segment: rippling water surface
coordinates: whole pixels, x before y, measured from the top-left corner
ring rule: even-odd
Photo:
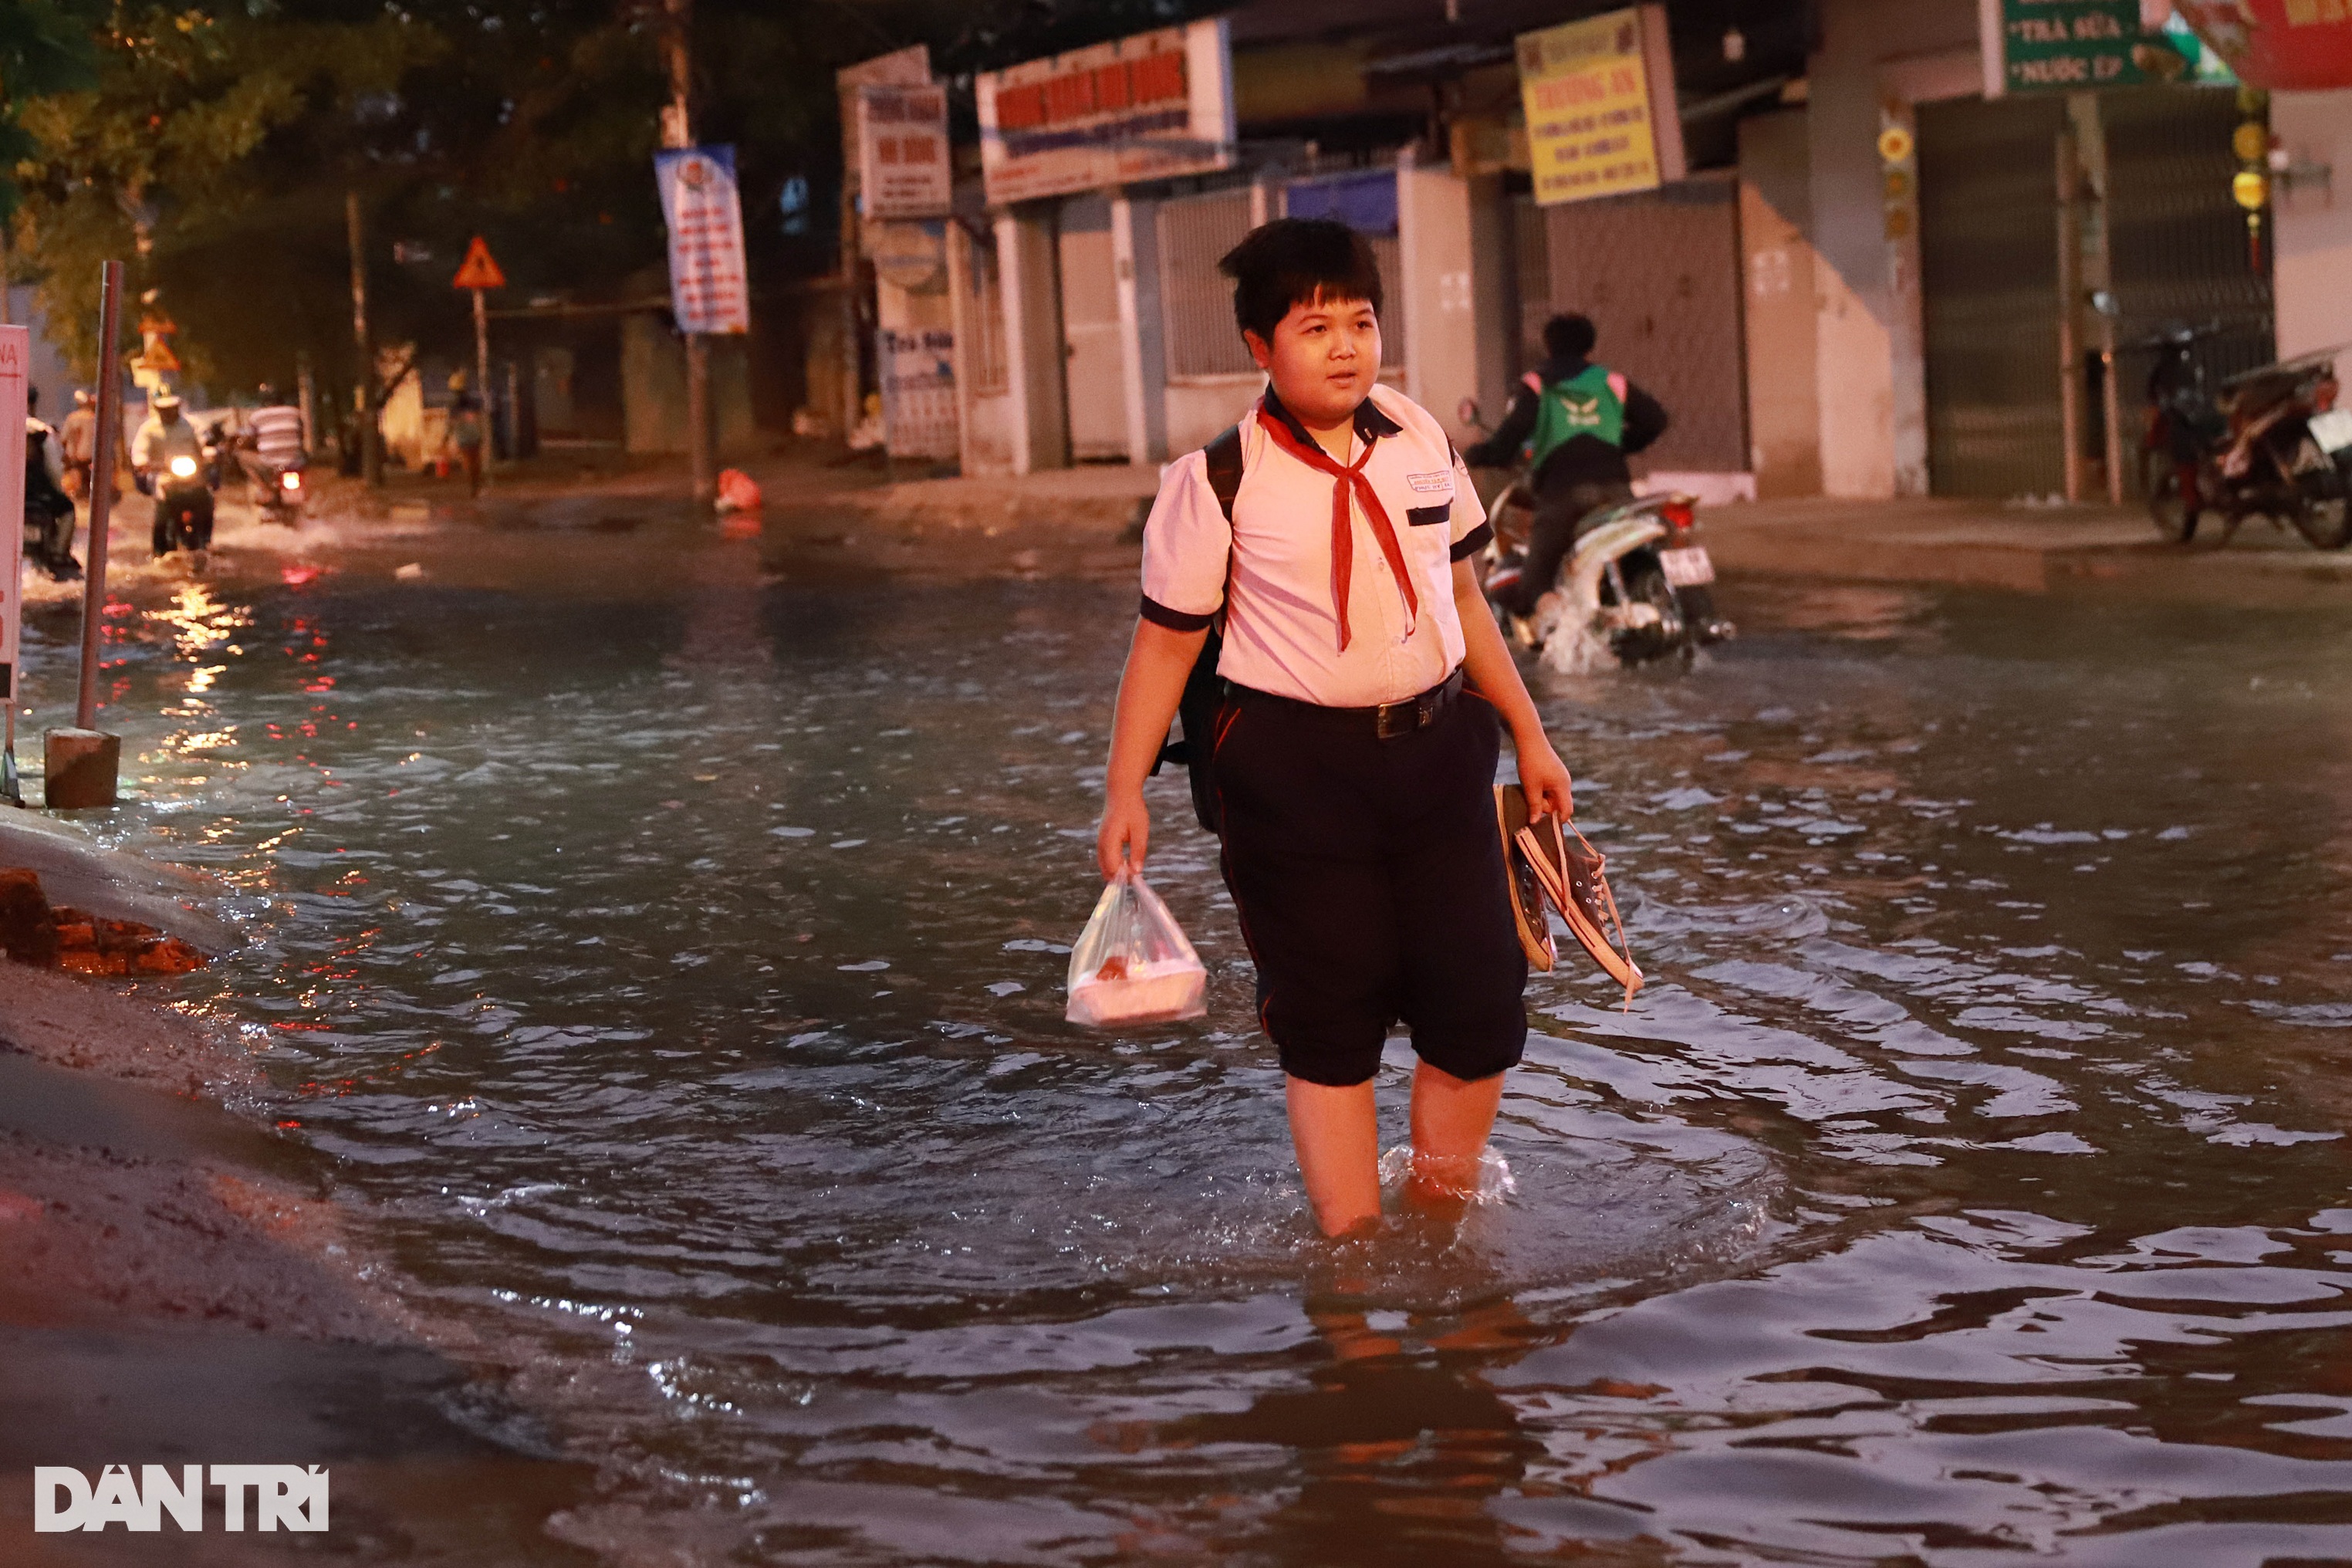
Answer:
[[[1091,904],[1090,826],[1131,590],[1081,583],[768,587],[722,552],[691,592],[537,597],[412,585],[133,588],[114,689],[141,799],[111,831],[229,876],[257,929],[252,951],[163,993],[241,1026],[271,1073],[270,1113],[328,1152],[418,1297],[526,1362],[515,1387],[607,1468],[604,1497],[557,1522],[567,1538],[663,1561],[1347,1563],[1508,1562],[2250,1563],[2352,1558],[2352,1217],[2343,1149],[2351,966],[2344,616],[1829,588],[1736,594],[1747,637],[1696,674],[1550,683],[1539,692],[1654,984],[1628,1010],[1597,973],[1538,977],[1496,1138],[1517,1189],[1452,1236],[1406,1230],[1353,1251],[1314,1241],[1294,1182],[1271,1052],[1252,1033],[1248,964],[1178,777],[1160,781],[1153,875],[1213,970],[1210,1017],[1123,1041],[1060,1023],[1064,951]],[[35,627],[37,693],[69,697],[62,621]]]

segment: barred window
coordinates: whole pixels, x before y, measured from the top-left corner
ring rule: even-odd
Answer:
[[[1244,187],[1166,200],[1157,212],[1160,292],[1168,374],[1175,378],[1254,374],[1255,366],[1234,322],[1231,283],[1215,269],[1218,262],[1251,228],[1252,196]]]
[[[971,297],[966,302],[972,340],[961,356],[972,395],[999,395],[1010,389],[1001,272],[993,235],[984,230],[964,247],[971,261],[966,273]]]

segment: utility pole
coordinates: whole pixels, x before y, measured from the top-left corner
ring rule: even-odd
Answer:
[[[688,442],[693,497],[698,507],[710,506],[716,497],[715,433],[710,403],[709,335],[691,331],[685,334],[688,405]],[[662,142],[665,149],[682,150],[695,146],[691,111],[692,75],[690,43],[693,0],[663,0],[667,24],[662,34],[665,59],[672,98],[662,112]]]
[[[379,488],[383,482],[383,461],[375,366],[368,310],[364,234],[360,196],[355,189],[347,191],[346,212],[352,273],[354,342],[359,360],[359,409],[362,477],[367,485]]]

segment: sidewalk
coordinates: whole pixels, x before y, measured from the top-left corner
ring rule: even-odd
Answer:
[[[2194,546],[2164,542],[2142,510],[2098,505],[2032,507],[1960,500],[1844,500],[1811,498],[1748,503],[1706,510],[1700,520],[1710,552],[1726,576],[1778,575],[1972,585],[2039,593],[2091,581],[2134,580],[2170,588],[2265,579],[2352,584],[2352,552],[2316,552],[2297,536],[2256,521],[2242,529],[2226,549],[2219,548],[2220,526],[2209,521]]]
[[[2250,590],[2330,593],[2352,585],[2352,552],[2321,552],[2263,520],[2249,523],[2223,548],[2219,525],[2209,521],[2193,547],[2165,542],[2138,507],[2031,506],[1937,498],[1867,500],[1808,498],[1707,507],[1700,514],[1705,541],[1727,579],[1775,576],[1963,585],[2038,594],[2108,583],[2190,597]],[[776,565],[808,574],[1114,577],[1131,574],[1141,521],[1158,486],[1156,466],[1090,465],[1017,476],[899,478],[877,458],[844,460],[830,444],[793,441],[761,456],[732,459],[761,486],[766,548]],[[373,496],[342,480],[318,509],[388,520],[469,517],[498,531],[627,531],[642,524],[690,522],[683,459],[585,452],[552,455],[503,474],[478,503],[466,501],[461,482],[403,474]]]

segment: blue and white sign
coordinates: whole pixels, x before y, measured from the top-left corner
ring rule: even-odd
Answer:
[[[654,159],[667,236],[674,315],[682,332],[703,334],[741,334],[749,331],[748,285],[744,237],[733,148],[724,145],[662,151]]]

